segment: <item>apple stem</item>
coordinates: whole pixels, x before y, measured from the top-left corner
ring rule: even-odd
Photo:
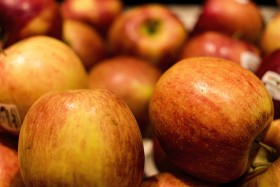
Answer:
[[[271,153],[277,153],[277,150],[274,148],[260,141],[256,140],[254,141],[257,143]]]

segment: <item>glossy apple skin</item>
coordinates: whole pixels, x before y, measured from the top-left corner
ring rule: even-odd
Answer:
[[[58,39],[62,39],[62,17],[58,6],[55,0],[0,0],[0,26],[3,30],[3,39],[2,37],[4,47],[7,47],[22,39],[35,35],[47,35]]]
[[[236,39],[225,34],[213,31],[206,31],[188,39],[182,48],[181,59],[186,58],[198,56],[210,56],[224,58],[230,60],[239,64],[245,68],[255,72],[260,65],[261,61],[261,52],[257,46],[244,40]]]
[[[149,124],[148,107],[149,100],[152,94],[155,85],[162,73],[158,68],[149,63],[149,62],[133,56],[122,55],[118,56],[107,58],[101,61],[96,65],[89,71],[89,87],[92,89],[100,88],[104,88],[108,89],[112,91],[125,101],[132,111],[136,118],[140,128],[143,134]]]
[[[61,12],[64,18],[68,18],[78,20],[86,23],[97,29],[102,36],[106,37],[107,35],[108,30],[110,27],[115,18],[122,12],[123,8],[123,4],[121,0],[104,0],[106,1],[100,0],[66,0],[61,3]]]
[[[187,173],[204,180],[216,183],[225,183],[236,179],[241,176],[247,171],[259,146],[253,144],[254,140],[261,138],[267,127],[273,118],[273,105],[271,97],[261,81],[250,71],[231,61],[219,58],[211,57],[195,57],[182,60],[178,62],[166,71],[157,82],[152,96],[150,100],[149,111],[151,122],[155,135],[164,151],[173,163]]]
[[[65,41],[77,54],[80,58],[86,70],[88,70],[98,62],[101,60],[106,57],[107,50],[105,42],[101,35],[97,32],[95,28],[91,27],[83,22],[69,19],[65,19],[63,23],[63,41]]]
[[[136,121],[129,107],[113,93],[107,90],[101,89],[88,89],[84,90],[74,90],[50,92],[41,97],[32,107],[29,111],[23,123],[22,129],[20,133],[18,150],[19,154],[20,168],[23,180],[26,186],[107,186],[118,187],[122,186],[126,187],[137,186],[141,184],[144,168],[144,155],[142,137]]]
[[[268,54],[263,57],[261,65],[258,69],[255,74],[262,80],[268,89],[272,97],[274,106],[274,119],[276,119],[280,118],[280,98],[276,95],[280,93],[280,91],[278,87],[277,89],[277,84],[280,78],[276,79],[275,79],[274,83],[272,78],[271,81],[267,81],[267,80],[264,75],[268,75],[271,71],[272,72],[276,73],[276,75],[280,76],[280,66],[279,62],[280,58],[280,49],[278,49]],[[275,86],[270,86],[270,84],[272,84]],[[276,87],[275,85],[276,82]]]
[[[54,90],[88,88],[88,75],[83,66],[81,61],[71,48],[65,44],[63,42],[52,37],[44,36],[33,36],[12,45],[4,50],[4,52],[0,54],[0,81],[1,85],[0,90],[0,104],[9,104],[14,106],[19,112],[19,120],[21,123],[30,107],[39,97],[47,92]],[[21,127],[4,129],[8,132],[13,134],[18,135],[20,128]]]
[[[14,137],[12,137],[2,132],[0,132],[0,186],[3,187],[22,187],[24,186],[20,173],[19,163],[18,158],[17,147],[18,139]]]
[[[280,40],[280,33],[278,32],[280,28],[280,14],[278,11],[268,22],[265,27],[260,39],[259,46],[260,44],[260,47],[264,53],[264,54],[268,54],[280,48],[280,46],[279,42],[275,42]]]
[[[172,173],[168,172],[162,172],[158,174],[144,179],[142,183],[141,187],[197,187],[218,187],[218,185],[210,184],[206,182],[193,178],[189,176],[185,176]]]
[[[225,33],[231,36],[235,35],[239,37],[250,41],[257,42],[263,30],[264,26],[264,22],[259,8],[253,1],[249,0],[222,0],[224,1],[216,0],[206,0],[203,5],[201,12],[195,24],[193,29],[192,34],[194,34],[210,30],[221,32]]]
[[[109,51],[114,54],[122,54],[133,55],[149,61],[164,70],[177,61],[179,51],[187,37],[187,30],[181,20],[166,6],[158,4],[145,4],[132,7],[132,8],[122,12],[122,14],[116,18],[109,31],[108,38]]]

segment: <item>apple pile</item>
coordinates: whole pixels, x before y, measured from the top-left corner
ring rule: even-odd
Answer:
[[[180,15],[173,7],[162,3],[148,3],[128,6],[122,0],[1,0],[0,8],[0,186],[78,186],[143,187],[163,186],[176,187],[211,187],[226,186],[263,187],[280,185],[280,62],[280,35],[278,31],[280,27],[280,14],[275,6],[275,13],[269,19],[262,14],[261,6],[250,0],[206,0],[200,6],[192,25],[186,25],[184,15]]]

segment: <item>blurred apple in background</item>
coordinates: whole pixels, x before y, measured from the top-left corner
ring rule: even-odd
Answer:
[[[97,32],[95,28],[91,27],[83,22],[70,19],[64,19],[63,28],[63,41],[65,41],[77,54],[80,58],[86,70],[88,70],[93,66],[99,61],[106,57],[107,50],[106,45],[104,40],[102,36]]]
[[[103,60],[93,67],[89,72],[89,87],[93,89],[98,88],[105,88],[110,90],[117,94],[119,97],[125,101],[132,111],[136,118],[142,133],[145,131],[149,124],[148,107],[149,100],[153,91],[155,85],[161,74],[161,71],[156,67],[149,63],[149,62],[134,56],[122,55],[119,56],[111,57]]]
[[[192,35],[209,30],[221,32],[225,33],[231,36],[235,36],[253,42],[257,42],[259,39],[264,27],[264,21],[260,9],[253,1],[249,0],[206,0],[203,5],[199,16],[196,22],[192,31]]]
[[[162,172],[155,175],[144,179],[142,183],[141,187],[218,187],[218,185],[211,184],[185,175],[183,176],[176,174],[168,172]]]
[[[186,58],[200,56],[208,56],[219,57],[224,58],[230,60],[239,64],[245,68],[255,72],[260,65],[261,61],[261,53],[257,46],[244,40],[239,40],[222,33],[213,31],[205,31],[207,32],[200,33],[188,39],[182,48],[181,59]]]
[[[0,133],[0,186],[3,187],[22,187],[24,186],[20,173],[20,169],[19,165],[17,149],[18,139],[14,137],[10,137],[9,135],[2,133]]]
[[[187,37],[188,32],[183,23],[175,13],[165,5],[151,3],[153,4],[144,4],[135,6],[125,10],[121,15],[116,18],[109,30],[108,37],[108,43],[110,52],[114,54],[127,54],[139,57],[149,61],[158,67],[164,70],[177,61],[179,51]]]
[[[83,90],[78,90],[58,91],[50,92],[39,98],[30,109],[23,123],[19,138],[18,149],[21,173],[24,183],[28,186],[95,186],[126,187],[137,187],[141,185],[144,168],[144,154],[142,138],[140,131],[134,116],[128,106],[112,92],[104,89],[87,89]]]
[[[64,18],[73,19],[81,21],[86,23],[94,27],[102,36],[106,37],[107,35],[108,30],[110,27],[115,18],[121,13],[123,9],[123,5],[121,0],[64,0],[61,4],[61,12]]]
[[[242,176],[248,171],[253,160],[259,148],[259,144],[255,143],[260,140],[268,126],[273,119],[273,105],[271,97],[260,79],[250,71],[231,61],[225,59],[213,57],[195,57],[182,60],[178,62],[170,68],[161,76],[156,85],[149,105],[149,113],[154,133],[161,146],[168,157],[175,165],[190,175],[194,176],[203,180],[221,184],[232,181]]]
[[[276,119],[280,118],[280,68],[280,49],[278,49],[264,56],[261,65],[256,72],[256,74],[262,81],[265,85],[267,89],[272,97],[274,105],[274,111],[275,109],[274,115],[274,119]]]
[[[60,39],[62,38],[62,17],[58,6],[55,0],[0,0],[0,18],[1,38],[2,46],[6,47],[24,38],[35,35],[46,35],[54,37]]]
[[[259,45],[265,55],[266,54],[270,53],[280,48],[280,31],[279,33],[280,27],[280,12],[277,12],[267,23],[260,39]]]
[[[6,123],[0,123],[0,129],[4,130],[13,134],[17,135],[19,132],[21,124],[28,110],[35,100],[45,93],[54,90],[75,89],[88,88],[88,75],[85,70],[81,61],[72,49],[61,41],[52,37],[44,36],[33,36],[16,43],[7,48],[0,55],[0,81],[1,85],[0,90],[0,107],[4,109],[7,112]]]

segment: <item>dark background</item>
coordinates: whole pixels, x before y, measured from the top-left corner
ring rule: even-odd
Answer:
[[[144,0],[123,0],[123,2],[127,5],[133,5],[147,3],[155,2],[156,3],[173,4],[180,4],[184,5],[191,4],[202,4],[203,2],[203,0],[176,0],[170,1],[166,0],[164,1],[160,0],[156,1],[157,0],[152,1]],[[276,5],[276,0],[253,0],[256,4],[261,5],[277,6]]]

